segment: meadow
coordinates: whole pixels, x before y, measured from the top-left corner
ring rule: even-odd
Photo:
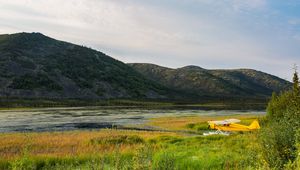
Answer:
[[[234,133],[228,136],[222,136],[218,135],[210,136],[201,136],[202,132],[207,130],[206,120],[230,118],[230,116],[178,116],[174,117],[151,118],[144,126],[154,126],[164,130],[158,131],[147,131],[125,130],[109,129],[82,131],[76,131],[28,133],[4,133],[0,134],[0,169],[106,169],[256,169],[260,155],[257,152],[259,148],[257,140],[257,132]],[[242,123],[248,124],[259,117],[248,115],[244,116],[235,114],[234,118],[242,119]]]

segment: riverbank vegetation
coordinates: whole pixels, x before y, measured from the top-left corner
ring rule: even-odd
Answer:
[[[191,135],[169,132],[130,131],[118,130],[101,130],[99,131],[84,131],[62,132],[26,133],[13,133],[0,135],[0,169],[187,169],[235,169],[233,168],[244,169],[256,167],[257,155],[255,151],[258,146],[255,133],[235,134],[228,136],[212,136],[206,137],[190,134]]]
[[[300,93],[298,73],[295,71],[293,79],[293,89],[289,91],[284,92],[278,95],[273,94],[271,101],[269,103],[267,110],[267,116],[265,121],[265,125],[260,134],[260,140],[262,151],[263,158],[265,162],[264,166],[269,168],[276,169],[300,169],[299,159],[300,129]]]
[[[149,108],[149,109],[164,108],[192,109],[195,108],[197,109],[210,110],[264,110],[267,105],[267,99],[236,99],[204,100],[206,101],[198,100],[190,100],[186,101],[178,100],[141,100],[123,99],[91,100],[69,99],[61,100],[63,99],[38,99],[30,98],[26,99],[14,98],[0,98],[0,110],[14,109],[23,108],[33,108],[66,107],[111,107],[119,106],[126,107]]]

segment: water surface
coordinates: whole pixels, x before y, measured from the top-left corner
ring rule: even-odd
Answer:
[[[35,109],[13,110],[0,110],[0,132],[20,132],[37,131],[35,132],[44,131],[60,131],[71,130],[92,129],[111,128],[117,126],[137,125],[142,124],[149,120],[151,118],[156,118],[168,116],[208,116],[231,115],[261,115],[265,113],[261,111],[233,111],[211,110],[185,109],[170,108],[166,109],[143,109],[139,108],[105,107],[70,107],[66,108],[49,108]]]

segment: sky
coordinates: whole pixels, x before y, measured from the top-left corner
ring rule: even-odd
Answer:
[[[208,69],[225,69],[250,68],[276,75],[287,80],[291,80],[294,64],[300,65],[300,0],[67,0],[0,0],[0,34],[23,32],[39,32],[54,38],[93,48],[109,55],[121,61],[128,63],[136,62],[151,63],[173,68],[182,67],[188,65],[196,65]]]

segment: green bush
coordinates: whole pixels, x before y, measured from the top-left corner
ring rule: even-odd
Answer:
[[[262,151],[262,155],[265,161],[270,168],[277,169],[283,169],[284,167],[287,169],[291,168],[296,160],[298,152],[297,151],[297,132],[300,128],[300,101],[299,86],[299,82],[294,77],[294,89],[289,91],[284,92],[279,95],[273,94],[271,100],[268,105],[267,112],[267,119],[260,133],[260,140]]]
[[[295,145],[294,139],[293,141],[294,135],[294,133],[289,129],[291,128],[287,125],[281,125],[285,122],[281,121],[283,122],[275,122],[269,125],[262,130],[260,134],[261,138],[262,152],[264,160],[266,161],[271,168],[278,169],[282,169],[284,165],[290,161],[295,159],[295,154],[296,149],[294,143]]]

